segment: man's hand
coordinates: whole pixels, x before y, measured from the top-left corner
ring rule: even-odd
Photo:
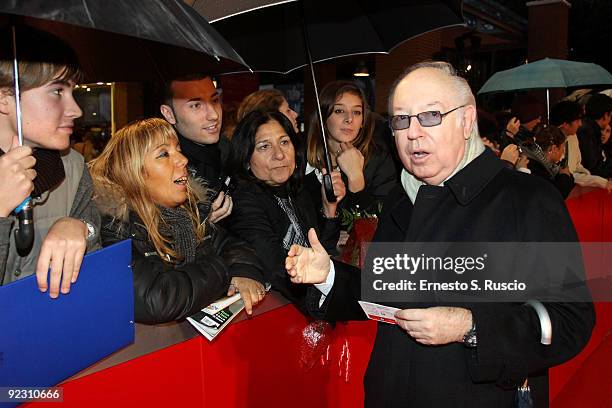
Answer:
[[[49,293],[51,298],[56,298],[59,293],[61,280],[61,293],[65,294],[69,293],[71,283],[76,282],[86,249],[86,239],[88,232],[86,225],[80,220],[68,217],[64,217],[57,220],[49,230],[42,244],[37,264],[36,274],[38,286],[41,292],[47,292],[47,276],[50,268]]]
[[[32,154],[32,149],[27,146],[19,146],[17,138],[15,136],[10,150],[0,157],[0,217],[6,217],[28,197],[34,188],[33,181],[36,176],[36,172],[33,168],[36,161]]]
[[[519,158],[519,154],[518,146],[514,144],[509,144],[509,145],[505,147],[501,154],[500,158],[510,163],[514,166],[515,166]]]
[[[231,196],[227,195],[227,197],[223,191],[221,191],[213,202],[211,206],[211,211],[209,217],[209,222],[215,223],[225,218],[231,214],[233,206],[233,202]]]
[[[418,342],[427,345],[442,345],[454,342],[462,342],[464,335],[472,328],[472,315],[470,310],[462,308],[450,307],[433,307],[424,309],[406,309],[396,312],[395,316],[399,326]]]
[[[514,138],[514,135],[519,131],[521,123],[519,119],[515,117],[512,117],[508,122],[506,126],[506,132],[510,137]]]
[[[612,180],[608,180],[608,181],[605,188],[609,194],[610,193],[612,192]]]
[[[264,286],[257,281],[249,278],[239,277],[235,277],[231,279],[231,282],[226,296],[233,296],[238,290],[244,302],[246,313],[251,316],[253,307],[263,299],[266,293]]]
[[[349,192],[350,191],[354,193],[361,191],[365,188],[365,181],[363,172],[364,164],[364,158],[360,151],[350,143],[341,143],[340,145],[341,153],[337,156],[336,161],[341,170],[347,175]]]
[[[285,262],[285,266],[290,279],[294,283],[310,283],[315,284],[325,282],[330,270],[330,257],[320,243],[315,231],[312,227],[308,233],[308,237],[311,248],[307,248],[297,245],[292,245],[289,251]]]

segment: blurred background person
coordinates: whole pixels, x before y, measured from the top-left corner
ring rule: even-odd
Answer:
[[[612,177],[612,161],[604,160],[603,153],[603,147],[601,139],[602,132],[610,123],[612,116],[612,99],[606,95],[602,94],[594,94],[589,98],[585,108],[585,115],[582,121],[582,125],[577,131],[578,140],[581,154],[582,164],[592,174],[607,178]]]
[[[291,123],[296,134],[299,135],[300,131],[297,120],[299,114],[292,109],[291,109],[284,95],[281,91],[274,89],[267,89],[254,92],[245,97],[238,107],[236,114],[236,122],[240,122],[247,114],[255,110],[266,111],[278,111],[287,117]],[[233,132],[233,128],[231,133],[230,131],[227,135],[231,138]]]
[[[512,117],[507,124],[506,129],[508,130],[507,135],[514,133],[512,136],[516,143],[534,140],[535,135],[543,124],[542,119],[546,112],[542,103],[533,96],[529,94],[522,94],[515,97],[512,103],[511,110]]]
[[[612,127],[608,124],[602,131],[601,139],[602,143],[604,158],[604,160],[608,161],[611,160],[612,154],[612,142],[610,141],[611,137],[610,138],[611,134]]]
[[[549,126],[536,134],[536,142],[540,147],[544,153],[544,160],[531,159],[528,166],[532,174],[541,177],[553,183],[559,191],[564,199],[567,198],[575,185],[573,177],[567,166],[567,160],[565,160],[565,154],[566,138],[562,131],[554,126]]]
[[[596,187],[612,191],[612,182],[603,177],[591,174],[589,170],[582,165],[582,158],[577,134],[577,130],[582,126],[582,107],[576,102],[564,100],[556,104],[551,108],[550,119],[551,124],[558,127],[562,131],[566,137],[566,149],[567,165],[574,178],[575,184],[586,187]]]

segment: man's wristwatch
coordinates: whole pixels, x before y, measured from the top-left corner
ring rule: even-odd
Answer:
[[[477,345],[477,340],[476,325],[474,320],[473,319],[472,326],[464,336],[463,339],[463,343],[465,347],[471,348],[475,348]]]
[[[96,234],[95,227],[84,219],[81,219],[81,220],[85,225],[87,229],[87,234],[86,241],[88,242],[92,241]]]

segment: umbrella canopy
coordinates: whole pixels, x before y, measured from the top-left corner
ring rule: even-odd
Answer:
[[[301,23],[305,22],[313,63],[348,55],[371,53],[387,53],[402,42],[426,32],[445,27],[464,24],[461,8],[462,0],[397,0],[391,1],[353,0],[304,0],[300,1],[228,0],[220,4],[210,4],[212,25],[220,32],[255,71],[286,73],[309,63]],[[200,0],[193,5],[202,12],[208,8],[202,3],[212,3]]]
[[[597,64],[546,58],[541,60],[496,73],[488,80],[478,92],[478,94],[509,91],[536,89],[565,88],[578,86],[612,84],[612,74]]]
[[[28,25],[51,33],[61,38],[72,47],[78,56],[88,81],[133,81],[166,79],[170,77],[204,71],[212,74],[245,69],[244,61],[215,29],[210,26],[204,18],[180,0],[65,0],[25,1],[12,0],[0,3],[1,22],[5,24]]]

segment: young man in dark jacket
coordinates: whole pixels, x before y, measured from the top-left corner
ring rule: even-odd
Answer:
[[[212,192],[220,192],[212,202],[209,221],[215,223],[230,215],[232,207],[232,199],[223,192],[225,175],[223,169],[225,160],[228,154],[228,141],[224,138],[220,138],[222,122],[222,112],[221,97],[214,84],[211,77],[205,74],[196,74],[171,81],[165,85],[164,101],[160,106],[160,112],[167,121],[174,126],[178,134],[182,152],[189,159],[189,169],[194,177],[205,184]]]

